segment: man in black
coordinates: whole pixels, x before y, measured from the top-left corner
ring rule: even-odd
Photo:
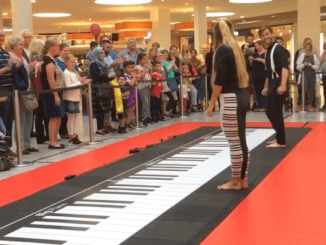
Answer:
[[[255,110],[257,107],[257,97],[255,91],[254,85],[252,81],[251,63],[250,61],[252,58],[255,52],[256,52],[254,40],[254,34],[251,33],[250,32],[246,38],[246,43],[241,46],[241,48],[244,54],[246,65],[247,70],[249,77],[249,86],[248,91],[249,97],[252,93],[254,102],[252,107],[251,110]]]
[[[285,135],[285,129],[283,115],[284,95],[287,90],[288,68],[288,57],[286,52],[283,47],[274,41],[273,32],[270,27],[264,27],[260,29],[259,34],[264,44],[268,47],[266,55],[266,79],[265,86],[262,92],[263,96],[267,96],[267,105],[266,112],[267,116],[276,132],[276,141],[268,142],[267,148],[278,148],[286,146]]]
[[[210,101],[212,93],[212,88],[211,79],[212,75],[213,57],[214,53],[213,52],[213,43],[212,43],[210,48],[210,52],[206,54],[205,61],[206,67],[207,67],[206,71],[207,75],[207,82],[208,94],[208,98]]]

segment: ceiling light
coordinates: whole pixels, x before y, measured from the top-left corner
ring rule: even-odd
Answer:
[[[241,19],[245,18],[245,16],[241,15],[243,16],[240,16]]]
[[[232,16],[236,13],[230,12],[209,12],[211,13],[206,13],[206,17],[221,17]],[[194,14],[191,16],[195,16]]]
[[[182,22],[170,22],[170,25],[174,25]]]
[[[185,5],[188,5],[188,3],[185,3]]]
[[[36,13],[38,14],[33,14],[34,17],[51,18],[67,17],[71,16],[71,14],[67,13]]]
[[[206,16],[209,17],[222,17],[231,16],[235,14],[236,13],[230,12],[210,12],[212,13],[207,13]]]
[[[31,3],[35,3],[37,1],[35,0],[31,0]]]
[[[245,4],[260,3],[270,2],[273,0],[229,0],[230,3],[236,3]]]
[[[261,22],[261,20],[257,20],[247,21],[244,20],[241,22],[235,24],[237,25],[250,24],[258,22]]]
[[[112,5],[133,5],[144,4],[152,2],[152,0],[118,0],[120,1],[114,0],[95,0],[96,5],[97,4]]]
[[[10,28],[4,28],[3,31],[6,32],[12,32],[14,30]]]
[[[275,15],[273,15],[270,17],[275,18]]]
[[[7,16],[9,14],[7,13],[2,13],[3,16]]]

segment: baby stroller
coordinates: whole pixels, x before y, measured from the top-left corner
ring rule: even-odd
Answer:
[[[9,154],[10,148],[10,147],[8,143],[10,141],[10,137],[4,136],[0,136],[0,171],[6,171],[10,169],[12,165],[11,166],[11,162],[9,159],[8,152]]]

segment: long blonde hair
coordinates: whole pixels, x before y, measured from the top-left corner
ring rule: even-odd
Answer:
[[[29,49],[29,51],[31,56],[36,55],[41,56],[42,54],[42,53],[45,43],[43,40],[39,39],[33,39],[30,44]]]
[[[230,47],[233,51],[235,58],[236,67],[238,80],[238,84],[239,88],[244,88],[248,87],[249,83],[249,77],[246,69],[246,65],[245,61],[244,56],[235,38],[234,33],[233,26],[232,24],[229,20],[222,18],[220,19],[219,19],[215,26],[214,43],[214,47],[215,51],[222,45],[226,45]]]

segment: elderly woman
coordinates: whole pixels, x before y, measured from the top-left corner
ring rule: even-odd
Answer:
[[[24,44],[24,39],[20,36],[13,36],[9,38],[8,43],[9,47],[12,51],[12,57],[15,61],[14,60],[15,67],[14,65],[11,72],[18,74],[26,74],[25,76],[21,76],[26,82],[28,84],[26,90],[31,90],[31,82],[29,78],[30,71],[35,67],[36,62],[33,62],[30,66],[23,56]],[[32,152],[38,152],[39,150],[33,147],[31,143],[30,133],[32,129],[33,121],[33,110],[27,110],[23,105],[21,100],[20,107],[21,128],[22,138],[23,150],[23,154],[29,154]],[[14,78],[16,77],[18,76],[14,76]]]
[[[92,80],[92,84],[107,84],[114,78],[114,73],[110,73],[107,64],[103,61],[106,57],[105,51],[102,47],[98,47],[93,50],[92,54],[94,59],[90,65],[90,73]],[[104,127],[104,123],[105,113],[109,111],[111,98],[112,97],[110,89],[102,88],[97,88],[93,90],[93,101],[94,113],[96,117],[97,121],[97,129],[96,133],[102,135],[107,134],[103,131]]]
[[[49,133],[49,149],[62,149],[66,147],[62,144],[59,144],[58,139],[58,133],[61,123],[61,119],[64,115],[64,103],[62,97],[62,92],[53,92],[51,93],[43,94],[42,98],[44,107],[45,117],[49,119],[49,127],[48,125]],[[44,51],[43,64],[41,68],[41,81],[43,90],[51,89],[55,89],[60,88],[60,86],[55,79],[58,79],[56,72],[57,68],[56,63],[54,57],[59,54],[59,43],[57,39],[53,37],[49,37],[45,42]]]

